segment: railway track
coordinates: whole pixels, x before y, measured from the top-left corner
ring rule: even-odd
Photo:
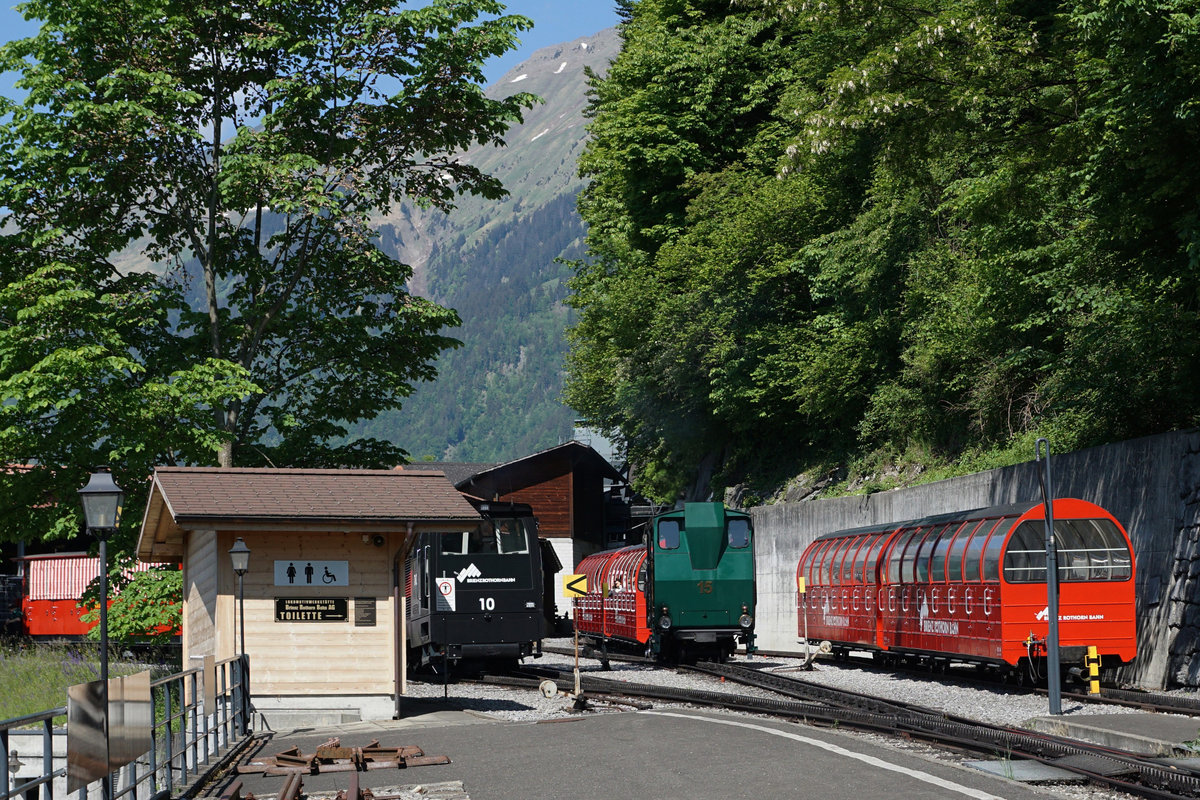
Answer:
[[[653,665],[659,664],[655,659],[623,653],[609,652],[606,656],[607,660],[627,663]],[[543,646],[542,651],[546,653],[574,657],[576,651],[571,647]],[[592,648],[580,646],[580,658],[601,659],[601,655]],[[587,651],[587,655],[583,654]]]
[[[788,698],[754,697],[735,693],[685,689],[635,683],[586,675],[581,676],[581,689],[586,696],[632,697],[754,713],[820,725],[846,727],[919,740],[960,751],[969,751],[1007,759],[1020,758],[1036,761],[1086,778],[1093,784],[1139,796],[1169,800],[1176,798],[1200,798],[1200,772],[1163,763],[1133,753],[1028,730],[986,724],[918,706],[830,688],[742,666],[727,664],[702,664],[694,670]],[[534,689],[546,678],[567,683],[574,679],[571,672],[545,668],[525,668],[519,676],[491,677],[486,681]]]
[[[1112,686],[1102,686],[1100,694],[1096,695],[1065,688],[1061,697],[1080,703],[1111,705],[1160,713],[1166,713],[1200,717],[1200,693],[1193,697],[1126,689]],[[826,666],[835,665],[891,673],[900,672],[919,675],[931,680],[945,679],[947,673],[932,676],[927,669],[897,665],[882,668],[872,660],[852,657],[839,661],[824,660],[819,663]],[[997,686],[1001,682],[998,678],[978,677],[956,671],[948,674],[955,682],[988,686]],[[1044,695],[1049,694],[1046,689],[1034,686],[1015,686],[1007,684],[1009,689]],[[797,654],[769,651],[755,654],[764,657],[798,658]]]

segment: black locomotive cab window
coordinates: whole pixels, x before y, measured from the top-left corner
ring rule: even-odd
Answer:
[[[678,549],[680,545],[680,535],[682,530],[682,526],[678,520],[670,519],[665,520],[661,520],[658,525],[657,545],[659,549],[667,550]]]
[[[736,549],[743,549],[749,546],[750,542],[750,529],[749,520],[743,519],[730,519],[727,524],[727,530],[729,546]]]
[[[529,554],[529,538],[526,530],[521,520],[515,519],[495,520],[495,531],[500,554]]]
[[[468,552],[468,547],[467,542],[470,535],[469,531],[460,531],[462,532],[443,533],[440,537],[440,552],[443,554],[464,554]]]
[[[1054,526],[1060,582],[1111,581],[1128,580],[1132,574],[1132,561],[1129,549],[1124,537],[1113,521],[1104,519],[1056,520]],[[1021,524],[1013,534],[1004,555],[1004,578],[1013,583],[1045,583],[1045,525],[1043,520],[1030,520]]]
[[[475,530],[440,534],[440,552],[444,554],[461,555],[492,554],[529,554],[530,540],[526,523],[520,519],[498,519],[485,521]]]

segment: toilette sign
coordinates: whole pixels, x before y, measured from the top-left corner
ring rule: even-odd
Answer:
[[[344,622],[348,620],[348,598],[275,598],[275,622]]]
[[[292,560],[275,560],[274,565],[274,585],[295,588],[300,587],[349,586],[349,561],[324,561],[301,559]]]

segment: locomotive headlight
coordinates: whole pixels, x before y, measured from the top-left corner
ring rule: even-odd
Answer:
[[[663,606],[661,612],[658,624],[663,631],[669,630],[672,626],[673,623],[669,615],[667,606]]]
[[[742,628],[748,628],[752,627],[754,621],[753,616],[749,613],[747,605],[743,604],[741,609],[742,613],[739,619],[739,623]]]

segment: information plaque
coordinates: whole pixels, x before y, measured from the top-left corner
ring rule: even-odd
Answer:
[[[354,623],[356,627],[367,627],[376,625],[376,597],[354,597]]]

